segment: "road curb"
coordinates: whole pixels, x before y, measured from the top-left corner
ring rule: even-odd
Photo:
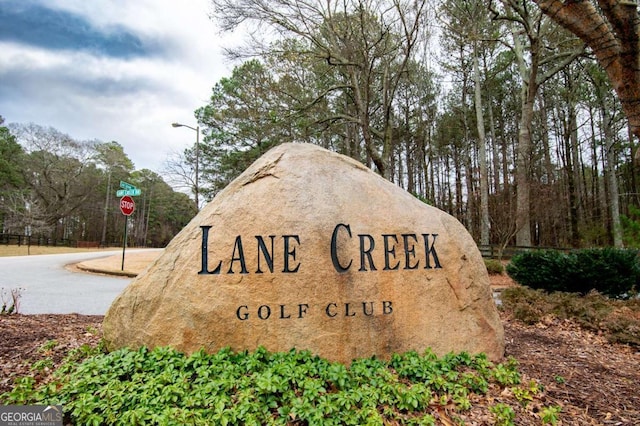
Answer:
[[[97,268],[82,265],[82,262],[75,265],[79,270],[85,271],[84,272],[101,274],[119,276],[131,278],[135,278],[139,273],[127,271],[108,270]]]

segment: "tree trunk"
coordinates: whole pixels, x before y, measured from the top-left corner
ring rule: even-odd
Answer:
[[[575,221],[576,242],[579,242],[579,224],[583,221],[584,215],[583,195],[582,172],[582,163],[581,159],[578,132],[577,113],[575,103],[573,99],[571,99],[568,106],[569,110],[569,124],[571,153],[572,157],[574,187]]]
[[[531,233],[530,204],[530,177],[531,143],[531,129],[537,85],[536,81],[537,73],[537,47],[533,45],[535,40],[531,40],[531,64],[528,72],[525,71],[525,62],[521,46],[517,36],[514,31],[513,35],[516,54],[523,81],[521,92],[521,114],[518,132],[518,144],[516,150],[515,172],[516,176],[516,245],[528,247],[532,245]]]
[[[101,240],[101,245],[104,246],[106,245],[107,220],[108,218],[108,208],[110,203],[111,183],[111,170],[108,171],[108,178],[105,203],[104,209],[103,226]]]
[[[549,137],[551,133],[549,127],[547,117],[548,117],[547,102],[547,97],[542,96],[540,102],[540,114],[542,118],[541,123],[542,128],[541,137],[544,159],[544,168],[547,179],[546,182],[549,186],[555,182],[555,172],[551,157],[551,151]]]
[[[620,217],[619,199],[619,195],[616,171],[616,163],[615,140],[612,127],[612,118],[608,109],[603,108],[603,121],[605,141],[607,178],[607,182],[609,201],[609,206],[611,218],[612,232],[614,246],[619,248],[623,247],[622,234],[622,229]]]
[[[501,174],[499,149],[497,145],[497,136],[495,126],[495,121],[493,111],[492,102],[488,102],[488,107],[490,127],[490,132],[491,148],[493,164],[493,186],[494,184],[493,192],[496,193],[500,192],[501,186],[501,182],[500,180]]]
[[[566,170],[567,187],[569,202],[569,219],[570,231],[569,229],[572,247],[577,247],[579,244],[578,221],[578,213],[576,191],[576,186],[574,168],[576,166],[573,161],[571,141],[571,136],[573,123],[570,111],[568,116],[563,137],[564,145],[564,159]]]
[[[589,107],[589,122],[591,133],[590,141],[591,161],[592,165],[591,174],[591,181],[592,203],[591,208],[593,217],[598,218],[600,223],[605,230],[606,228],[606,201],[604,197],[605,192],[603,188],[603,179],[600,178],[598,154],[598,145],[594,113],[593,108]]]
[[[453,148],[453,163],[455,178],[455,216],[460,222],[464,222],[463,207],[463,197],[462,172],[463,162],[461,159],[462,155],[458,147],[454,145]]]
[[[467,173],[465,173],[465,181],[467,196],[467,204],[465,213],[467,229],[476,240],[477,234],[475,227],[476,199],[476,189],[474,184],[473,167],[473,153],[472,155],[473,148],[469,146],[469,154],[464,156],[464,162]]]
[[[630,165],[631,171],[631,185],[630,192],[631,194],[629,200],[634,200],[637,205],[640,201],[639,191],[637,177],[638,165],[634,162]],[[635,159],[638,154],[638,150],[633,140],[633,135],[630,127],[628,127],[629,135],[629,143],[630,147],[631,157]]]
[[[513,27],[512,32],[516,57],[522,80],[521,97],[521,114],[518,132],[518,144],[516,150],[515,168],[516,180],[516,245],[527,247],[532,246],[531,231],[530,190],[531,128],[537,86],[538,58],[538,40],[530,36],[530,65],[527,67],[519,38]]]
[[[531,144],[531,135],[530,128],[533,116],[533,100],[526,96],[523,100],[521,116],[518,135],[518,143],[516,157],[516,226],[517,230],[516,235],[516,245],[521,246],[528,247],[532,245],[531,234],[530,205],[530,181],[529,177]]]
[[[480,176],[480,245],[489,245],[489,226],[490,228],[488,198],[489,198],[488,187],[487,157],[486,150],[486,143],[482,105],[479,65],[477,46],[477,41],[474,41],[473,60],[474,81],[475,91],[475,109],[477,122],[478,138],[478,149]]]

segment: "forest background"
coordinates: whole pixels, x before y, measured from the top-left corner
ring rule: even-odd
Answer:
[[[366,0],[303,1],[213,0],[213,17],[223,29],[245,33],[245,44],[226,53],[238,63],[231,75],[215,83],[208,103],[195,111],[201,137],[198,144],[167,159],[164,171],[135,170],[119,142],[77,141],[59,131],[31,123],[0,126],[0,221],[3,233],[42,235],[50,238],[121,243],[124,216],[120,213],[115,192],[121,179],[143,190],[129,225],[130,243],[141,246],[164,246],[196,214],[197,210],[268,149],[283,142],[309,142],[355,158],[420,199],[457,217],[480,244],[557,247],[639,246],[640,194],[638,190],[637,120],[622,89],[632,85],[624,75],[617,80],[588,34],[561,28],[562,14],[553,8],[549,18],[540,9],[564,2],[517,0],[457,0],[435,1]],[[636,2],[586,1],[600,18],[610,17],[609,3],[631,16],[632,38],[622,33],[616,21],[603,27],[622,41],[621,50],[638,58],[638,12]],[[596,19],[585,13],[583,22]],[[640,74],[637,62],[633,74]]]

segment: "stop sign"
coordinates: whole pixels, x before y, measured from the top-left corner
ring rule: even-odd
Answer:
[[[123,214],[127,216],[131,215],[135,209],[135,205],[134,201],[131,197],[127,195],[128,196],[123,196],[120,200],[120,209]]]

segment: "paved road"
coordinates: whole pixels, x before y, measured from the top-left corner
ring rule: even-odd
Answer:
[[[104,315],[117,295],[127,286],[131,279],[127,278],[97,275],[70,271],[65,269],[65,265],[90,259],[114,255],[122,252],[117,250],[85,253],[73,253],[54,255],[40,255],[5,257],[0,257],[0,288],[4,289],[5,299],[11,288],[23,288],[19,312],[27,314],[55,313],[53,314],[71,313]]]

